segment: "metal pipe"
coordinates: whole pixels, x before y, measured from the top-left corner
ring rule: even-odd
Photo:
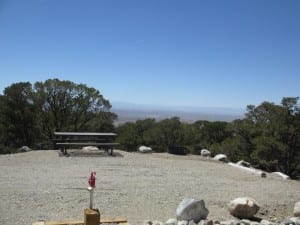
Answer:
[[[89,185],[88,190],[90,193],[90,201],[89,208],[92,209],[93,209],[93,198],[94,188],[90,186]]]

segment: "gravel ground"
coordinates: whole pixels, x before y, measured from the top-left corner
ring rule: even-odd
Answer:
[[[70,157],[59,157],[57,151],[33,151],[31,152],[0,156],[0,225],[29,225],[33,222],[40,220],[83,220],[83,209],[88,207],[89,193],[85,190],[79,189],[88,187],[87,182],[91,171],[96,171],[97,175],[95,195],[95,206],[100,209],[101,217],[126,217],[132,225],[142,224],[145,219],[165,221],[170,218],[174,218],[177,205],[185,197],[193,197],[205,200],[206,205],[210,212],[208,218],[221,220],[232,219],[228,212],[227,207],[228,202],[237,197],[249,196],[257,200],[261,206],[258,217],[266,219],[274,218],[281,219],[291,216],[295,202],[300,201],[300,181],[284,180],[270,176],[263,178],[241,171],[228,165],[198,156],[177,156],[164,153],[143,154],[120,151],[115,151],[115,156],[111,157],[99,152],[93,152],[73,151]]]

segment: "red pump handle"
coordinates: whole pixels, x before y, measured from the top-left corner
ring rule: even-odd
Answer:
[[[97,172],[91,172],[91,175],[89,179],[89,185],[94,188],[95,187],[96,173]]]

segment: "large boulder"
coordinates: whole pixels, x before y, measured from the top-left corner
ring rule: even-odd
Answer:
[[[248,219],[253,217],[258,211],[260,207],[258,203],[253,199],[248,197],[240,197],[242,198],[237,198],[233,200],[229,203],[229,210],[230,214],[241,219]]]
[[[196,223],[203,219],[206,219],[209,212],[208,209],[206,209],[204,200],[198,200],[191,198],[184,198],[180,203],[176,210],[176,217],[178,221],[184,220],[188,221],[192,220]]]
[[[150,147],[144,146],[140,146],[138,149],[139,152],[144,153],[148,153],[152,152],[152,148]]]
[[[294,217],[300,217],[300,201],[298,202],[295,203],[295,204],[293,213]]]
[[[228,160],[226,155],[224,154],[217,154],[214,158],[214,160],[222,161],[223,162],[227,162]]]
[[[206,149],[202,149],[201,152],[201,156],[208,157],[210,157],[211,156],[211,152],[210,151]]]
[[[291,178],[287,175],[281,172],[272,172],[272,174],[276,175],[276,176],[281,178],[285,180],[289,179]]]

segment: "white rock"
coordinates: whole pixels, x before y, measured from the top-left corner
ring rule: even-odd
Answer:
[[[227,221],[223,221],[219,224],[222,225],[235,225],[236,221],[234,220],[229,220]]]
[[[211,152],[210,151],[206,149],[202,149],[201,152],[201,156],[208,157],[210,157],[211,156]]]
[[[154,221],[153,220],[152,225],[164,225],[164,223],[160,221]]]
[[[176,219],[172,218],[168,220],[167,220],[165,224],[168,225],[177,225],[178,223]]]
[[[138,149],[139,152],[144,153],[148,153],[152,151],[152,148],[150,147],[144,146],[140,146]]]
[[[267,220],[264,220],[264,219],[260,221],[260,224],[263,225],[274,225],[274,223]]]
[[[223,162],[227,162],[228,160],[226,155],[224,154],[217,154],[214,158],[214,160],[222,161]]]
[[[242,198],[237,198],[233,200],[229,203],[229,210],[230,214],[241,219],[246,219],[251,218],[256,214],[259,209],[260,208],[258,204],[254,199],[247,197],[240,197]]]
[[[287,219],[283,220],[280,224],[281,225],[295,225],[297,224],[293,221],[289,219]]]
[[[180,220],[182,221],[178,221],[178,225],[188,225],[188,221],[184,220]]]
[[[287,180],[285,179],[289,179],[291,178],[287,175],[281,172],[274,172],[272,174],[279,176],[277,177],[282,177],[280,178]]]
[[[178,221],[183,220],[188,220],[186,221],[194,220],[195,223],[197,223],[202,219],[206,219],[209,212],[207,209],[206,209],[204,200],[198,200],[191,198],[184,198],[179,205],[176,210],[176,217]]]
[[[197,224],[200,225],[213,225],[213,221],[208,219],[209,220],[202,220]]]
[[[296,202],[294,208],[293,213],[294,217],[300,217],[300,201],[298,202]]]
[[[21,152],[27,152],[32,150],[27,146],[23,146],[19,148],[18,151]]]
[[[82,150],[87,151],[95,151],[99,150],[99,148],[94,146],[86,146],[82,148]]]
[[[291,217],[289,220],[293,222],[297,225],[300,225],[300,217]]]
[[[192,220],[188,222],[188,225],[198,225]]]
[[[238,164],[229,162],[228,165],[232,166],[239,169],[249,173],[251,173],[255,175],[257,175],[261,177],[266,177],[266,172],[253,168],[250,168],[239,165]]]

